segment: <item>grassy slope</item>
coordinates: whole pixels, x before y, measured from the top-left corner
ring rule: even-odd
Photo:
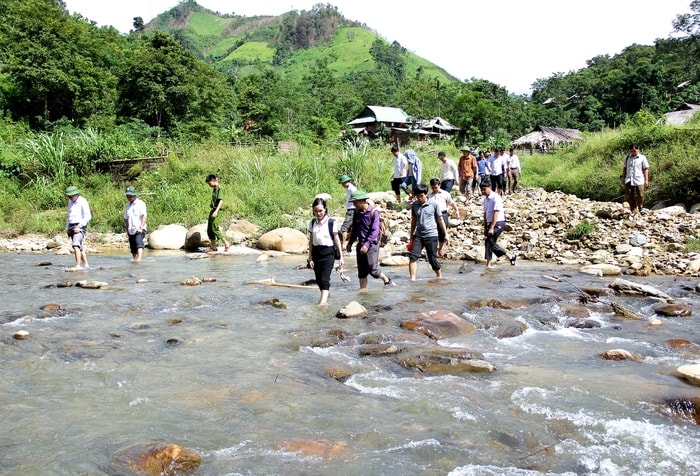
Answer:
[[[271,63],[276,49],[264,38],[270,38],[272,32],[276,30],[275,19],[266,17],[240,17],[222,18],[209,12],[193,12],[190,16],[187,24],[178,28],[204,55],[224,61],[236,60],[245,63]],[[329,66],[341,76],[354,72],[374,69],[374,62],[368,50],[378,36],[365,28],[341,25],[330,44],[295,51],[283,67],[286,74],[299,81],[308,71],[308,66],[323,58],[329,57],[333,59]],[[423,75],[445,82],[456,80],[438,66],[408,51],[406,56],[407,70],[407,77],[414,77],[419,67],[423,67]],[[244,44],[233,51],[230,50],[239,40],[245,40]]]

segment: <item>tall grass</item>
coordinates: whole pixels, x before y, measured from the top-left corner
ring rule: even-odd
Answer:
[[[137,125],[132,131],[121,130],[117,135],[92,132],[33,135],[4,142],[0,152],[13,163],[36,165],[29,180],[26,174],[0,174],[0,231],[63,233],[67,201],[63,193],[67,185],[77,185],[94,209],[90,230],[123,232],[122,215],[126,201],[123,192],[125,186],[134,185],[149,208],[149,228],[154,229],[160,224],[179,223],[188,227],[206,221],[211,191],[204,180],[209,173],[217,174],[225,192],[224,222],[236,218],[249,220],[268,230],[282,226],[305,228],[313,199],[319,193],[330,193],[329,210],[337,215],[343,213],[345,191],[338,183],[339,174],[350,174],[358,187],[368,192],[389,190],[393,166],[389,146],[382,144],[332,144],[326,147],[303,143],[289,153],[278,152],[271,142],[243,148],[215,142],[202,144],[182,143],[169,145],[170,153],[166,162],[154,168],[135,170],[132,178],[95,173],[92,169],[76,172],[68,150],[83,150],[86,158],[92,153],[127,158],[137,152],[146,154],[162,146],[148,131]],[[537,186],[602,201],[623,199],[619,176],[630,141],[639,142],[651,163],[651,184],[648,203],[662,199],[689,202],[700,199],[700,130],[643,124],[589,135],[580,144],[551,153],[522,157],[524,186]],[[424,182],[439,173],[439,161],[435,158],[440,145],[429,145],[415,150],[424,162]],[[144,150],[129,145],[122,153],[116,144],[145,144]],[[448,155],[457,157],[448,146]]]

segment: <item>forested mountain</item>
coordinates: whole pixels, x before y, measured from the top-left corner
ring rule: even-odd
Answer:
[[[658,39],[654,45],[631,45],[618,55],[593,57],[584,69],[537,80],[531,97],[510,94],[504,88],[482,79],[457,80],[438,67],[410,53],[398,43],[389,43],[362,25],[342,17],[334,6],[319,4],[309,11],[292,11],[277,17],[268,16],[248,17],[218,14],[187,0],[145,25],[140,18],[135,18],[133,32],[124,36],[111,27],[97,27],[78,15],[69,15],[61,0],[4,0],[0,5],[0,109],[6,119],[24,122],[36,130],[50,130],[61,125],[106,130],[125,124],[162,136],[197,139],[212,136],[224,140],[265,137],[317,141],[335,139],[345,123],[367,104],[400,107],[416,118],[443,116],[463,130],[457,140],[477,144],[503,144],[540,124],[592,131],[617,126],[642,108],[658,117],[684,102],[700,102],[697,18],[700,2],[691,3],[691,14],[681,15],[674,27],[686,35],[682,38]]]

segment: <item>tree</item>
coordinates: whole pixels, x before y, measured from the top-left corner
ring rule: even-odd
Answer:
[[[125,42],[113,28],[97,29],[79,16],[72,17],[68,15],[62,2],[57,0],[7,0],[0,5],[0,15],[4,19],[0,26],[0,62],[5,80],[3,100],[14,119],[25,119],[35,128],[49,127],[51,123],[63,118],[78,126],[82,126],[94,115],[112,115],[114,108],[114,92],[116,85],[116,78],[111,69],[120,59]]]
[[[205,63],[197,59],[166,33],[157,32],[136,42],[135,47],[120,78],[119,89],[119,116],[124,119],[135,117],[142,120],[151,126],[158,127],[168,131],[174,131],[177,125],[190,121],[215,122],[221,118],[222,108],[229,97],[223,76]]]

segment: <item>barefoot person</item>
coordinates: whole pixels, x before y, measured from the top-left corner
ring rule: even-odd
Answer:
[[[68,211],[66,225],[67,234],[71,239],[71,243],[75,258],[75,270],[88,269],[89,265],[84,247],[84,240],[86,233],[88,224],[91,219],[91,213],[89,204],[85,198],[80,194],[80,190],[75,186],[70,186],[66,189],[65,193],[68,198]]]
[[[492,268],[494,253],[498,259],[508,253],[497,244],[497,240],[504,228],[506,217],[504,210],[504,205],[502,197],[492,189],[492,185],[488,179],[485,179],[480,185],[481,194],[485,197],[483,206],[484,216],[485,250],[486,268]],[[516,259],[516,254],[507,255],[511,265],[515,265]]]
[[[141,262],[146,232],[147,208],[145,203],[141,199],[137,197],[137,192],[133,186],[128,186],[125,191],[127,202],[124,215],[124,224],[128,238],[130,249],[134,262]]]
[[[330,288],[330,280],[335,261],[336,250],[338,251],[340,267],[342,269],[344,262],[339,235],[339,228],[336,221],[329,217],[325,200],[317,196],[312,205],[312,211],[314,216],[309,225],[309,247],[308,264],[310,268],[314,270],[316,282],[321,292],[318,306],[327,306]]]
[[[216,176],[217,175],[211,174],[206,177],[206,182],[212,189],[212,193],[210,205],[210,211],[207,224],[207,234],[210,241],[210,246],[208,252],[214,252],[218,251],[217,241],[222,241],[225,247],[223,251],[227,252],[230,246],[220,229],[218,220],[220,211],[223,204],[223,192]]]

